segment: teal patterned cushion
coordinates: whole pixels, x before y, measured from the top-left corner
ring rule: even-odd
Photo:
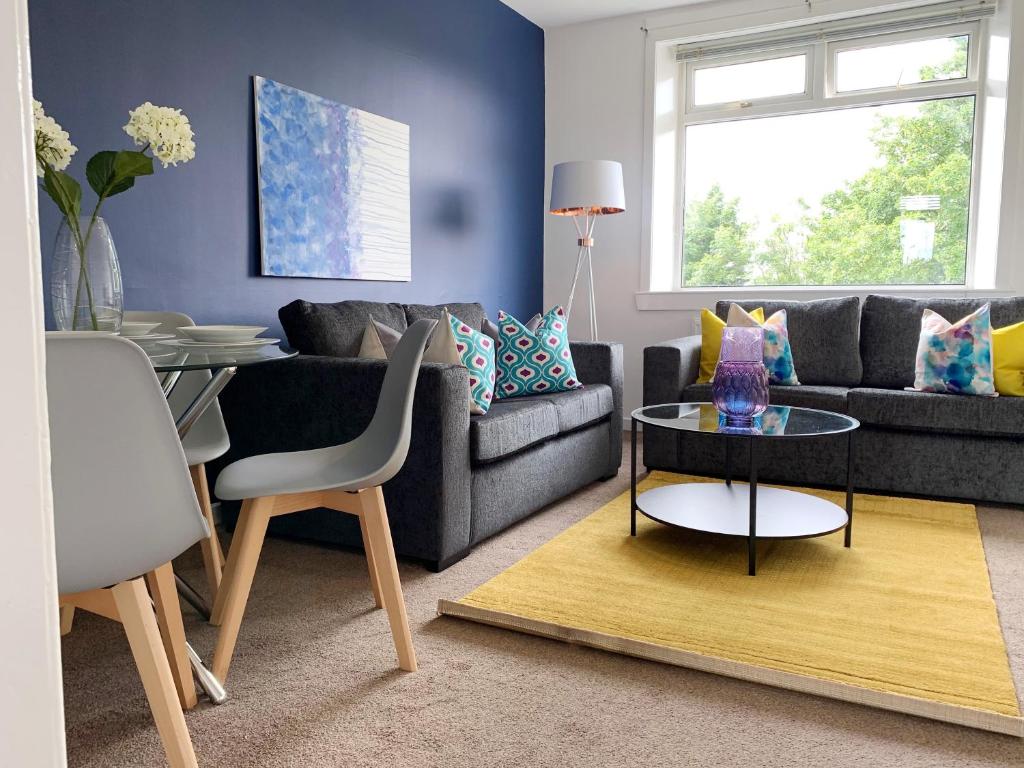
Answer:
[[[470,389],[470,412],[476,414],[486,414],[493,400],[496,374],[495,363],[495,346],[493,340],[485,334],[475,330],[454,316],[447,314],[455,339],[456,349],[462,362],[468,370]]]
[[[557,306],[544,315],[536,331],[532,332],[515,318],[500,310],[498,317],[499,343],[497,358],[498,376],[498,396],[502,398],[578,389],[583,385],[577,380],[570,350],[565,312],[561,306]]]

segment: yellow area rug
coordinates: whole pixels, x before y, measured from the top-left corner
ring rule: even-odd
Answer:
[[[821,538],[759,542],[758,576],[746,576],[746,540],[672,529],[638,515],[638,537],[630,537],[628,491],[459,600],[440,600],[439,613],[662,662],[1022,737],[1024,728],[990,584],[975,508],[971,505],[858,494],[855,498],[852,550],[842,547],[842,531]],[[654,472],[640,484],[640,491],[667,484],[707,479]],[[843,505],[843,493],[806,491]]]

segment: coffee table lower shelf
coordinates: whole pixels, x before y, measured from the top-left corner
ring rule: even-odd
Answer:
[[[793,539],[817,537],[836,532],[848,526],[849,516],[843,508],[819,497],[793,490],[770,487],[754,487],[755,499],[752,505],[749,485],[729,483],[686,483],[659,487],[637,495],[635,510],[660,523],[684,529],[747,538],[750,576],[756,572],[756,539]]]

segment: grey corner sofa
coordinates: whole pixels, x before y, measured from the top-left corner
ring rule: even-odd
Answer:
[[[571,351],[582,389],[496,401],[484,417],[468,414],[468,373],[462,366],[423,363],[416,389],[410,450],[404,468],[383,488],[396,552],[440,571],[465,556],[474,545],[586,484],[616,475],[622,452],[622,347],[617,343],[572,343]],[[279,316],[291,346],[301,353],[296,358],[241,369],[219,399],[232,444],[228,454],[210,469],[215,473],[228,462],[261,453],[309,449],[347,442],[365,430],[373,414],[387,362],[356,357],[369,316],[399,331],[420,318],[439,319],[444,307],[477,330],[485,316],[481,304],[411,305],[357,301],[319,304],[298,300],[280,309]],[[273,519],[270,533],[361,548],[358,520],[323,509]],[[226,525],[234,526],[238,505],[223,503]]]
[[[927,306],[953,322],[983,305],[983,299],[942,299],[922,300],[869,294],[863,302],[856,297],[800,302],[757,300],[738,302],[747,310],[763,305],[766,315],[786,308],[795,366],[801,386],[772,386],[772,404],[810,407],[850,414],[862,423],[852,440],[854,484],[857,490],[1024,505],[1024,398],[959,396],[905,391],[913,383],[916,351],[922,312]],[[809,441],[782,441],[770,445],[760,459],[760,475],[767,480],[819,486],[845,486],[847,437],[840,436]],[[711,401],[710,384],[697,384],[701,339],[697,335],[649,346],[644,350],[643,404]],[[724,458],[723,440],[650,428],[643,434],[644,464],[649,468],[721,477]],[[992,322],[996,328],[1024,321],[1024,298],[992,299]],[[718,302],[715,313],[724,320],[731,302]],[[744,470],[748,457],[734,457],[734,472]]]

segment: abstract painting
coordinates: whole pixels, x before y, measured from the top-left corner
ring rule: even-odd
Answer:
[[[410,281],[411,275],[409,156],[409,126],[260,77],[254,77],[261,236],[262,274],[274,276]]]

